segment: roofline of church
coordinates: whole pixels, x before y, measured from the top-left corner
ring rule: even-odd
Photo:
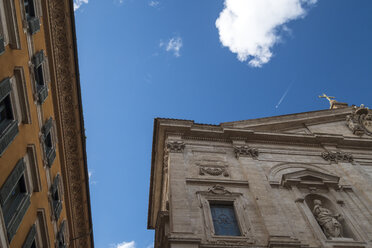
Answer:
[[[238,131],[242,128],[232,127],[232,124],[248,122],[259,122],[272,120],[276,119],[280,119],[284,122],[289,120],[293,121],[293,117],[297,116],[294,121],[298,121],[304,119],[300,117],[310,118],[314,117],[319,117],[319,113],[323,113],[325,114],[320,116],[323,118],[329,118],[329,116],[340,119],[346,117],[346,115],[350,114],[355,105],[347,107],[338,109],[330,109],[313,111],[298,113],[276,116],[253,119],[247,120],[243,120],[235,122],[224,122],[217,125],[213,124],[205,124],[197,123],[193,120],[178,119],[166,118],[154,118],[153,141],[152,145],[151,168],[149,196],[148,221],[147,226],[148,229],[154,229],[156,223],[152,223],[152,211],[154,183],[154,179],[156,154],[156,150],[158,138],[158,130],[160,122],[164,121],[175,122],[179,124],[183,124],[173,128],[182,128],[201,127],[197,131],[204,132],[203,127],[209,127],[216,130],[220,135],[224,133],[225,129],[228,133],[233,129],[236,131],[243,132],[247,134],[250,133],[255,133],[255,132],[247,130]],[[257,132],[258,135],[270,135],[275,136],[281,135],[268,132]],[[300,138],[295,134],[285,134],[288,136],[292,136],[293,139]],[[334,139],[338,139],[340,137],[334,137]],[[318,139],[318,137],[314,137],[312,138]],[[208,130],[210,134],[211,130]],[[222,133],[218,132],[222,130]]]

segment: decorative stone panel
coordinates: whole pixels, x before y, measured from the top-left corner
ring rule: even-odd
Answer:
[[[247,146],[234,146],[234,152],[236,156],[236,158],[238,158],[242,156],[246,156],[254,158],[257,158],[259,153],[257,148],[251,148]]]
[[[183,152],[183,151],[185,147],[185,143],[181,141],[168,141],[166,145],[166,150],[167,148],[168,152],[175,152],[179,153]]]
[[[353,162],[353,155],[348,153],[340,152],[323,152],[321,155],[325,160],[333,162]]]

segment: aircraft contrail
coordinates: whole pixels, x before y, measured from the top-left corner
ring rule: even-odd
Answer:
[[[281,103],[284,99],[291,88],[293,84],[293,81],[288,87],[286,91],[284,93],[275,107],[276,108],[278,108]]]

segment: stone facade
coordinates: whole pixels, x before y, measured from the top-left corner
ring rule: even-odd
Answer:
[[[155,229],[155,248],[263,247],[310,248],[353,248],[372,247],[372,130],[370,122],[372,112],[363,106],[353,107],[334,109],[211,125],[199,124],[187,120],[155,119],[153,145],[148,223],[148,228]],[[240,235],[217,235],[211,209],[216,203],[233,206]]]

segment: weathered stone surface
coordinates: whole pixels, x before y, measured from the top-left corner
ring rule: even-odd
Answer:
[[[365,133],[362,138],[347,126],[347,116],[355,112],[355,108],[345,108],[227,123],[216,126],[202,125],[183,120],[155,119],[155,125],[153,159],[151,180],[148,227],[156,229],[155,248],[178,247],[203,248],[210,247],[302,247],[372,247],[372,164],[372,138]],[[223,236],[214,234],[214,227],[210,209],[210,203],[233,204],[241,236]],[[169,220],[158,219],[158,213],[165,210],[169,212]],[[170,133],[177,133],[177,143],[168,139]],[[168,144],[174,144],[173,148]],[[332,231],[337,226],[337,230]]]

